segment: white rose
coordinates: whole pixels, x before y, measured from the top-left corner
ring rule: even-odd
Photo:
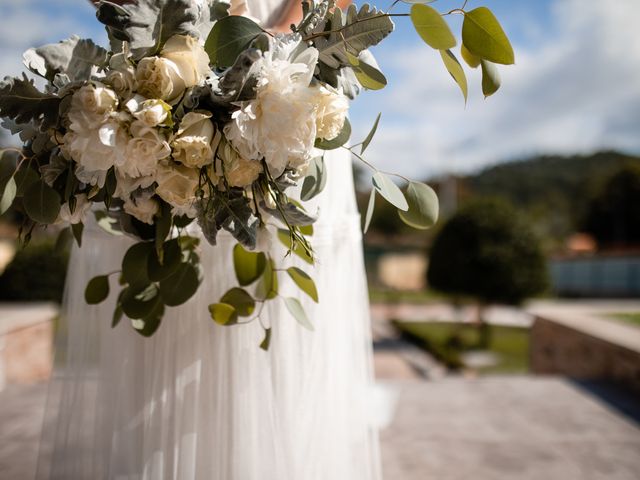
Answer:
[[[165,44],[160,54],[161,57],[171,61],[177,66],[178,72],[187,87],[195,86],[201,83],[210,71],[209,64],[209,57],[201,44],[194,37],[183,35],[173,35]]]
[[[255,68],[259,68],[261,73],[258,83],[256,99],[243,103],[240,110],[233,113],[231,122],[225,126],[224,133],[243,158],[257,161],[264,157],[272,175],[276,177],[280,176],[286,168],[300,169],[306,166],[311,157],[316,135],[315,111],[316,107],[315,95],[309,84],[317,62],[318,52],[313,48],[306,49],[304,53],[292,61],[286,58],[292,49],[290,43],[281,44],[275,43],[270,51],[264,53],[264,57],[256,63]]]
[[[220,148],[219,153],[224,165],[224,175],[229,185],[233,187],[244,187],[252,184],[263,170],[262,164],[258,161],[254,160],[247,160],[238,155],[228,143],[224,143],[226,144]]]
[[[321,86],[316,89],[317,110],[316,111],[316,121],[317,137],[322,139],[331,140],[337,137],[340,133],[344,125],[349,107],[349,103],[347,97],[334,90]]]
[[[160,131],[155,128],[147,126],[143,122],[138,120],[131,124],[130,131],[133,137],[128,142],[126,150],[126,158],[122,165],[117,167],[120,171],[132,178],[154,175],[160,160],[166,158],[170,155],[171,151],[168,143]]]
[[[123,207],[125,212],[133,216],[141,222],[153,225],[154,217],[159,210],[159,204],[157,200],[153,198],[154,194],[153,192],[144,192],[137,195],[133,195],[126,199]]]
[[[120,53],[112,56],[110,60],[110,70],[105,79],[105,83],[109,84],[118,95],[122,98],[128,98],[136,88],[135,69],[129,61],[124,53]]]
[[[155,181],[155,175],[144,176],[135,178],[129,176],[123,173],[120,169],[116,169],[116,190],[115,188],[114,196],[123,200],[127,200],[131,194],[133,192],[140,188],[144,189],[150,187]]]
[[[153,99],[144,101],[136,112],[132,112],[135,118],[149,126],[154,127],[163,124],[165,124],[170,117],[171,107],[164,101],[157,99]]]
[[[158,185],[156,192],[159,196],[173,207],[172,211],[176,215],[186,215],[192,218],[196,215],[195,205],[196,195],[196,191],[199,185],[199,170],[180,165],[163,165],[158,170],[156,178]]]
[[[76,224],[85,222],[87,213],[91,208],[92,204],[88,199],[87,194],[75,194],[76,204],[72,213],[68,202],[63,204],[60,210],[56,223],[63,223]]]
[[[73,94],[70,107],[67,113],[67,117],[72,128],[74,124],[81,126],[82,128],[93,129],[102,123],[108,115],[114,111],[118,103],[116,93],[112,90],[100,85],[87,84],[80,88]]]
[[[172,103],[178,100],[182,95],[186,89],[186,85],[179,73],[178,68],[175,63],[170,60],[159,57],[145,57],[138,63],[136,71],[136,78],[138,85],[138,92],[148,98],[165,100]]]
[[[182,119],[178,130],[171,143],[173,150],[173,158],[177,161],[189,167],[198,168],[210,164],[213,160],[213,152],[219,142],[221,137],[221,133],[217,132],[213,122],[210,120],[211,114],[207,113],[189,112]]]

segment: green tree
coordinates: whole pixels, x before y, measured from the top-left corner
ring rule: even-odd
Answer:
[[[610,177],[591,201],[584,224],[584,230],[592,235],[597,240],[599,247],[621,247],[640,244],[640,166],[630,165],[621,169]]]
[[[443,227],[434,240],[431,250],[427,280],[434,289],[453,296],[471,297],[478,302],[478,324],[482,328],[481,343],[485,348],[489,342],[490,330],[483,318],[483,308],[492,303],[517,305],[528,298],[544,291],[547,285],[546,261],[539,242],[532,230],[510,205],[502,201],[487,199],[468,204],[460,209]]]

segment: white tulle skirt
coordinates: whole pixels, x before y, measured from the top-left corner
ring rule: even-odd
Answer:
[[[132,241],[87,228],[82,249],[73,250],[57,341],[56,365],[47,404],[37,479],[83,479],[262,480],[380,480],[378,444],[371,408],[372,371],[369,308],[363,264],[359,217],[354,205],[350,158],[344,153],[332,153],[326,157],[329,180],[326,189],[315,202],[321,213],[312,238],[319,261],[314,270],[292,258],[285,260],[311,272],[316,282],[321,303],[313,303],[282,277],[279,281],[283,295],[300,298],[314,326],[314,333],[300,327],[279,300],[267,305],[262,317],[273,333],[269,351],[259,349],[264,333],[259,323],[222,328],[210,319],[207,307],[235,284],[231,251],[234,243],[230,236],[221,234],[219,246],[202,245],[201,254],[204,280],[196,296],[181,307],[168,309],[161,327],[151,339],[141,338],[125,320],[112,330],[111,319],[117,289],[115,283],[108,301],[98,306],[86,306],[82,292],[91,277],[119,269],[122,256]],[[274,247],[280,257],[284,250]]]

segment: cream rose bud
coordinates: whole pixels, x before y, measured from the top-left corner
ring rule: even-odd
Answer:
[[[154,194],[153,192],[142,192],[142,193],[129,197],[125,200],[123,208],[125,212],[131,215],[143,223],[153,224],[154,216],[159,212],[159,204],[157,200],[153,198]]]
[[[86,219],[87,214],[93,204],[88,199],[87,194],[75,194],[76,204],[72,213],[68,202],[63,204],[59,213],[56,223],[65,223],[74,224],[83,223]]]
[[[129,141],[126,149],[125,160],[122,165],[117,167],[120,171],[133,178],[155,175],[159,161],[169,156],[171,152],[170,146],[160,131],[153,127],[148,126],[140,120],[132,122],[130,128],[130,132],[133,137]]]
[[[229,144],[225,142],[218,151],[223,162],[224,174],[228,184],[233,187],[245,187],[252,184],[263,170],[261,163],[255,160],[247,160],[241,157]]]
[[[331,140],[337,137],[343,128],[349,107],[348,99],[343,95],[335,90],[320,86],[317,90],[317,102],[316,119],[317,137],[322,139]]]
[[[213,162],[213,152],[220,140],[221,136],[210,119],[211,113],[189,112],[182,119],[178,130],[171,143],[173,150],[173,158],[184,165],[194,168],[200,168]]]
[[[163,165],[157,170],[156,179],[158,186],[155,191],[159,196],[173,207],[173,213],[177,215],[186,215],[192,218],[197,214],[195,209],[196,191],[199,185],[199,171],[182,165]]]
[[[75,92],[72,99],[71,108],[93,113],[100,115],[111,112],[116,108],[118,101],[116,93],[112,90],[101,85],[86,84]]]
[[[176,101],[184,92],[186,88],[186,84],[179,74],[178,68],[174,62],[165,58],[157,57],[149,57],[141,59],[137,66],[136,73],[136,78],[138,85],[138,92],[148,98],[165,100],[170,103]]]
[[[105,83],[109,84],[118,95],[122,98],[126,98],[130,97],[133,91],[136,90],[135,69],[124,53],[120,53],[112,56],[109,65],[110,70],[105,79]]]
[[[179,74],[187,87],[195,86],[201,83],[210,71],[209,64],[209,57],[201,44],[194,37],[183,35],[174,35],[165,44],[160,54],[161,57],[171,61],[176,65]]]

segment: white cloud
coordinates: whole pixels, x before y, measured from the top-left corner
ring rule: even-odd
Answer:
[[[368,127],[362,120],[364,113],[373,110],[373,101],[386,119],[368,153],[368,158],[381,167],[414,176],[451,171],[466,171],[499,161],[541,153],[567,153],[586,152],[603,148],[618,148],[640,152],[640,39],[633,23],[640,17],[640,2],[630,0],[611,2],[585,2],[581,0],[562,0],[554,3],[551,12],[556,31],[549,24],[546,38],[539,35],[540,26],[529,26],[534,38],[545,38],[535,43],[515,44],[517,65],[500,69],[504,85],[496,95],[485,101],[481,98],[479,72],[473,71],[469,76],[471,94],[466,109],[456,87],[444,70],[437,54],[425,51],[423,44],[381,60],[381,64],[393,73],[393,84],[384,91],[368,93],[356,110],[356,136],[366,135]]]

